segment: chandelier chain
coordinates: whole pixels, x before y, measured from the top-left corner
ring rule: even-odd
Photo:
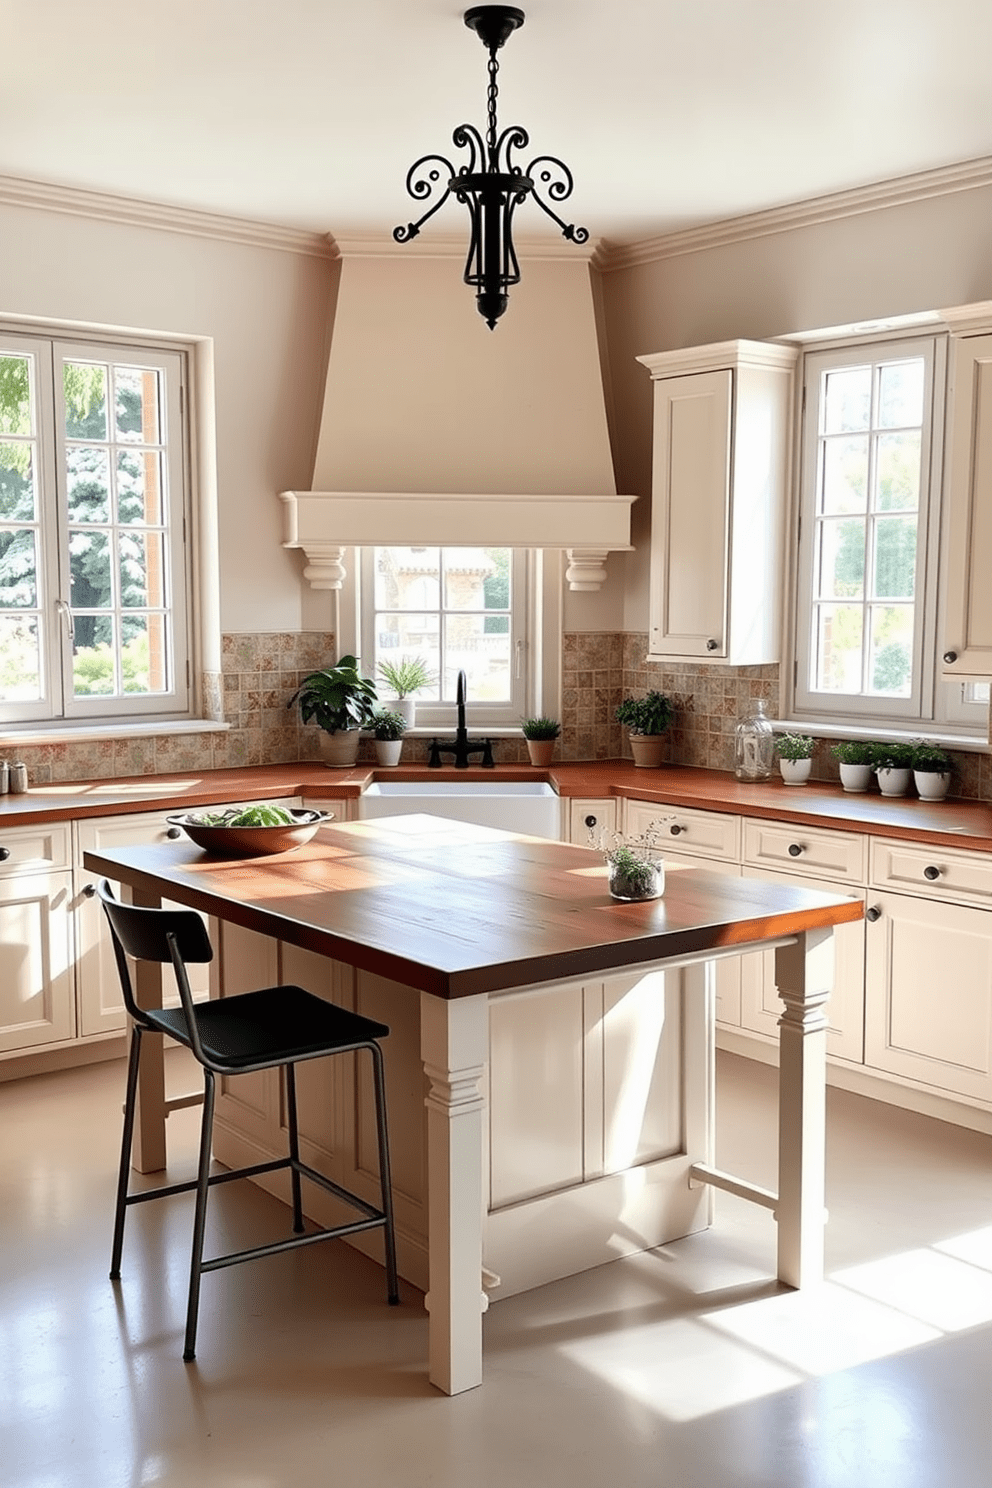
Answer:
[[[497,75],[499,68],[495,47],[490,52],[490,58],[488,66],[489,76],[489,83],[487,96],[488,104],[488,125],[487,142],[490,161],[490,169],[495,169],[496,164],[495,157],[497,142],[497,102],[498,96]]]

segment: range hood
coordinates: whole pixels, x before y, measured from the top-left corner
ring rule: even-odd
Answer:
[[[607,423],[590,261],[556,248],[528,256],[510,309],[495,336],[468,310],[455,254],[433,253],[403,259],[367,246],[344,251],[311,491],[284,491],[284,545],[306,554],[305,577],[316,590],[341,588],[346,548],[371,545],[492,545],[562,549],[568,554],[567,581],[571,589],[595,590],[604,582],[607,553],[630,548],[630,497],[617,495]]]

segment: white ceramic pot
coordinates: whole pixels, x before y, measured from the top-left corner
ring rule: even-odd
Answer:
[[[382,740],[376,739],[374,742],[377,761],[380,766],[393,767],[399,764],[402,750],[403,740]]]
[[[381,705],[384,710],[398,714],[403,717],[408,731],[415,726],[416,710],[416,699],[412,697],[390,699]]]
[[[858,793],[865,792],[869,789],[873,767],[867,764],[854,764],[841,762],[839,765],[840,777],[843,788],[846,792]]]
[[[942,800],[947,796],[951,777],[950,772],[934,772],[914,771],[914,779],[919,798],[926,800]]]
[[[357,760],[360,737],[360,730],[336,730],[332,732],[322,731],[320,735],[320,749],[323,763],[331,768],[348,768],[354,766]]]
[[[811,772],[812,762],[810,758],[791,760],[779,758],[779,768],[784,784],[789,785],[802,785],[808,782]]]
[[[878,768],[877,773],[881,795],[889,797],[902,796],[907,792],[912,771],[908,768]]]
[[[629,738],[635,767],[658,767],[664,762],[665,746],[665,735],[648,735],[629,733]]]

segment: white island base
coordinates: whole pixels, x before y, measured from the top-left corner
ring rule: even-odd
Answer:
[[[482,1379],[482,1314],[491,1302],[692,1233],[711,1224],[713,1183],[773,1208],[777,1197],[714,1170],[714,1062],[712,960],[634,969],[589,981],[572,981],[447,1001],[223,922],[214,922],[216,996],[270,982],[296,982],[390,1026],[384,1047],[400,1275],[424,1292],[431,1319],[430,1379],[449,1395],[476,1386]],[[790,989],[782,1031],[782,1093],[794,1116],[783,1121],[783,1183],[799,1215],[803,1189],[815,1195],[802,1249],[798,1221],[780,1229],[778,1275],[793,1286],[822,1276],[823,1076],[826,995],[830,985],[832,936],[815,930],[778,950],[779,986]],[[300,1066],[297,1073],[303,1159],[375,1203],[378,1193],[371,1091],[364,1063],[341,1059]],[[215,1157],[230,1166],[264,1160],[285,1150],[284,1111],[277,1071],[226,1081],[215,1123]],[[333,1198],[304,1185],[304,1209],[319,1224],[336,1218]],[[288,1184],[282,1174],[259,1180],[288,1202]],[[379,1238],[359,1236],[350,1242],[381,1260]],[[818,991],[805,996],[809,960]]]

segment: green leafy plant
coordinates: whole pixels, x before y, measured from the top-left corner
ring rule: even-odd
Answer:
[[[653,898],[657,868],[656,860],[639,854],[633,846],[621,845],[615,849],[609,859],[611,892],[626,899]]]
[[[316,671],[307,676],[289,700],[287,708],[298,701],[303,723],[315,722],[322,729],[329,733],[359,729],[371,723],[377,696],[375,682],[360,675],[358,659],[350,654],[341,658],[334,667]]]
[[[652,691],[642,698],[626,697],[615,710],[614,717],[617,722],[627,727],[631,734],[658,735],[666,731],[674,716],[674,708],[669,696],[657,691]]]
[[[523,734],[526,739],[538,741],[558,739],[561,732],[561,725],[558,720],[548,717],[541,716],[523,719],[521,725]]]
[[[791,761],[798,761],[812,758],[816,747],[816,741],[810,736],[794,733],[784,733],[776,736],[775,741],[775,749],[780,759]]]
[[[954,763],[950,756],[944,749],[930,741],[921,740],[913,747],[912,758],[912,768],[915,772],[926,773],[951,773],[954,768]]]
[[[380,741],[393,742],[401,739],[406,730],[407,724],[403,716],[395,712],[385,710],[375,714],[371,721],[371,728],[375,738]]]
[[[864,740],[840,741],[831,748],[831,753],[840,763],[848,765],[860,765],[869,766],[873,764],[873,751],[875,747],[871,741]]]
[[[241,827],[272,826],[292,825],[295,819],[287,809],[271,803],[259,803],[246,808],[230,808],[225,811],[202,813],[188,817],[193,825]]]
[[[911,742],[891,741],[889,742],[879,742],[873,745],[872,754],[872,766],[876,772],[883,769],[912,769],[914,746]]]
[[[401,699],[426,687],[435,685],[437,678],[430,670],[423,658],[405,656],[393,661],[380,661],[377,667],[378,674],[395,693]]]

